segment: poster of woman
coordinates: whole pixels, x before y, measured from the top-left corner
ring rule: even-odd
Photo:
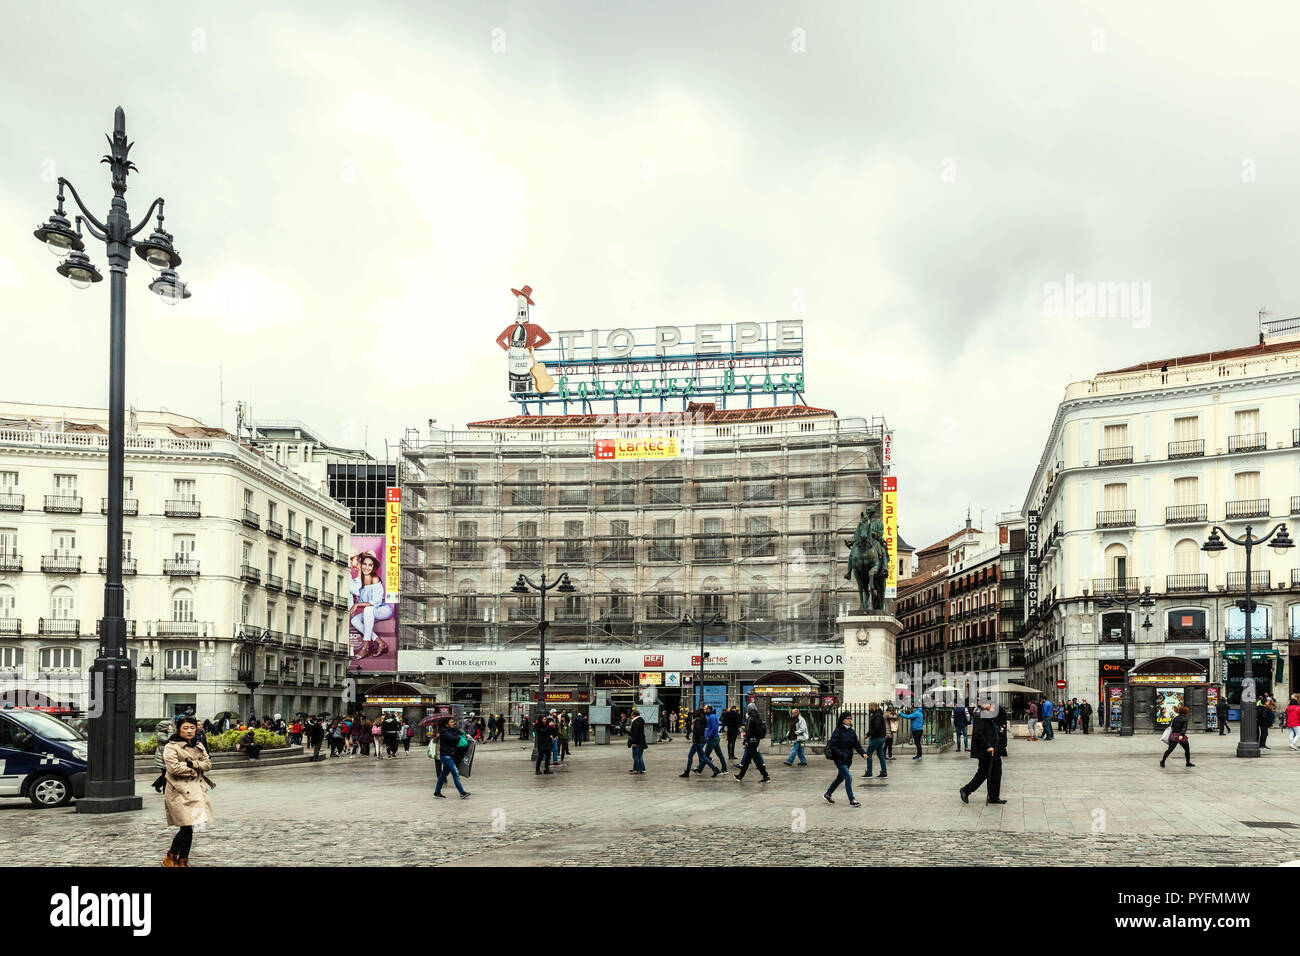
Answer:
[[[1161,688],[1156,690],[1156,720],[1159,725],[1166,725],[1170,723],[1177,712],[1178,707],[1184,704],[1182,688]]]
[[[353,662],[360,664],[367,670],[382,671],[397,671],[397,633],[396,606],[387,602],[383,563],[379,557],[385,544],[382,536],[355,536],[352,540],[349,568],[351,579],[349,587],[348,632]]]

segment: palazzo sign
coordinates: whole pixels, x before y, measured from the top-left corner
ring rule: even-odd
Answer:
[[[615,412],[623,401],[626,410],[661,410],[671,401],[680,401],[683,408],[693,399],[710,398],[725,408],[729,397],[740,396],[747,407],[753,398],[787,396],[792,404],[805,392],[802,319],[603,329],[564,329],[549,331],[532,319],[532,287],[525,286],[516,293],[515,321],[496,338],[498,346],[507,352],[507,384],[510,398],[526,406],[578,405],[581,410],[594,402],[609,402]]]

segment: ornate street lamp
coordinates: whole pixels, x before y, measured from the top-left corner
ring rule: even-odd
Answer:
[[[1129,645],[1131,638],[1131,627],[1130,608],[1135,606],[1148,611],[1156,605],[1150,594],[1150,587],[1146,586],[1140,595],[1130,595],[1126,587],[1121,587],[1117,594],[1105,593],[1098,598],[1098,606],[1102,608],[1121,607],[1124,614],[1122,633],[1124,645],[1125,685],[1121,708],[1120,737],[1133,736],[1134,728],[1132,689],[1130,679],[1131,668],[1129,654]],[[1151,626],[1149,613],[1143,627],[1148,630]]]
[[[126,137],[124,109],[116,108],[113,133],[108,138],[110,150],[100,161],[110,166],[113,197],[108,215],[102,222],[89,211],[70,182],[59,176],[56,209],[33,235],[61,260],[56,270],[76,288],[85,289],[104,278],[86,254],[81,231],[83,224],[92,237],[105,243],[110,270],[110,315],[109,426],[106,575],[102,642],[90,674],[97,707],[89,722],[89,759],[85,796],[75,804],[80,813],[105,813],[141,809],[142,799],[135,794],[133,732],[136,674],[127,655],[122,576],[123,517],[125,334],[125,277],[133,247],[154,268],[179,265],[180,260],[162,226],[162,199],[155,200],[139,224],[132,226],[125,198],[128,173],[139,170],[128,158],[132,145]],[[178,301],[189,293],[173,272],[170,278],[155,280],[149,287],[166,301]],[[80,210],[75,231],[65,212],[65,186]],[[134,239],[158,209],[158,229],[144,242]]]
[[[553,582],[547,583],[546,569],[543,565],[539,583],[535,583],[521,572],[510,591],[519,594],[527,594],[534,590],[541,594],[538,628],[540,637],[539,662],[538,717],[545,714],[544,692],[546,667],[545,650],[545,636],[549,624],[546,618],[545,607],[547,592],[554,589],[562,593],[574,593],[576,589],[571,582],[567,572],[562,572]],[[534,742],[534,760],[536,756],[536,746]]]
[[[700,629],[700,660],[698,688],[699,698],[696,706],[700,708],[704,707],[704,683],[705,661],[709,658],[709,654],[705,649],[705,628],[712,626],[725,626],[726,622],[720,613],[716,612],[709,618],[697,617],[693,618],[688,612],[684,614],[681,622],[682,626],[687,627],[698,625]]]
[[[1266,535],[1258,538],[1252,534],[1252,525],[1246,525],[1245,534],[1238,539],[1218,526],[1213,526],[1209,537],[1201,549],[1215,559],[1227,549],[1223,540],[1245,548],[1245,599],[1237,604],[1245,613],[1245,641],[1241,701],[1240,736],[1236,752],[1236,757],[1260,757],[1255,706],[1248,706],[1255,702],[1251,616],[1254,609],[1252,598],[1251,574],[1252,552],[1255,547],[1267,544],[1271,539],[1274,553],[1282,555],[1295,546],[1287,531],[1285,523],[1280,523]]]

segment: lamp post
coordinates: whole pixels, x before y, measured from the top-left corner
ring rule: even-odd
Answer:
[[[1255,708],[1247,705],[1255,701],[1251,616],[1254,608],[1251,596],[1251,566],[1253,549],[1272,540],[1274,552],[1280,555],[1296,545],[1289,536],[1285,523],[1280,523],[1265,535],[1258,538],[1252,534],[1252,525],[1246,525],[1244,536],[1234,537],[1218,526],[1213,526],[1210,536],[1201,548],[1214,559],[1227,549],[1222,539],[1245,548],[1245,599],[1237,604],[1245,614],[1245,642],[1241,702],[1240,736],[1236,752],[1236,757],[1260,757]]]
[[[238,678],[250,691],[250,714],[248,723],[251,727],[255,720],[255,690],[264,682],[256,680],[257,664],[257,646],[265,644],[271,644],[272,640],[269,630],[263,630],[259,636],[253,636],[242,629],[235,640],[240,644],[250,648],[250,667],[247,671],[242,668],[238,668]]]
[[[723,626],[726,622],[720,613],[715,612],[709,620],[698,616],[694,618],[688,613],[684,614],[681,622],[683,627],[688,627],[698,625],[700,629],[700,659],[698,687],[699,699],[697,706],[701,709],[704,705],[704,680],[705,662],[709,656],[705,648],[705,628],[711,626]]]
[[[563,572],[554,580],[547,584],[547,571],[543,565],[540,577],[540,583],[535,583],[521,572],[510,591],[519,594],[526,594],[536,590],[541,596],[538,628],[540,637],[539,664],[538,717],[542,716],[545,712],[544,692],[546,667],[545,650],[545,637],[548,626],[545,609],[547,591],[555,589],[562,593],[572,593],[576,590],[571,582],[567,572]]]
[[[126,205],[127,174],[137,169],[128,157],[132,145],[126,137],[124,109],[116,108],[113,133],[108,138],[111,151],[100,161],[110,166],[113,197],[106,221],[101,221],[89,211],[70,182],[59,176],[56,210],[34,234],[61,261],[56,271],[81,290],[104,278],[86,254],[81,226],[95,239],[105,243],[110,270],[110,310],[109,425],[106,578],[104,596],[103,639],[90,673],[96,699],[89,722],[89,758],[85,796],[75,804],[78,813],[108,813],[141,809],[143,800],[134,791],[133,731],[136,675],[127,655],[122,574],[123,516],[125,332],[125,278],[132,250],[159,274],[148,287],[171,305],[191,295],[174,270],[182,262],[163,226],[163,199],[155,200],[140,223],[132,227]],[[65,187],[80,210],[74,230],[65,212]],[[144,240],[134,239],[157,209],[157,228]]]
[[[1154,607],[1155,603],[1150,596],[1150,586],[1144,588],[1141,594],[1130,596],[1126,587],[1121,587],[1116,596],[1106,591],[1098,600],[1098,605],[1103,608],[1120,607],[1125,615],[1122,630],[1124,646],[1125,682],[1121,714],[1120,737],[1132,736],[1134,731],[1133,703],[1130,679],[1129,648],[1131,637],[1130,608],[1134,606],[1147,610]],[[1151,627],[1149,614],[1143,627],[1147,628]]]

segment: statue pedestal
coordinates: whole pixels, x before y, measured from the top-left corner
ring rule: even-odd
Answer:
[[[881,702],[893,699],[896,668],[896,638],[903,627],[893,615],[877,613],[857,613],[839,617],[835,623],[843,640],[844,658],[843,702],[847,705],[864,705],[872,701]]]

